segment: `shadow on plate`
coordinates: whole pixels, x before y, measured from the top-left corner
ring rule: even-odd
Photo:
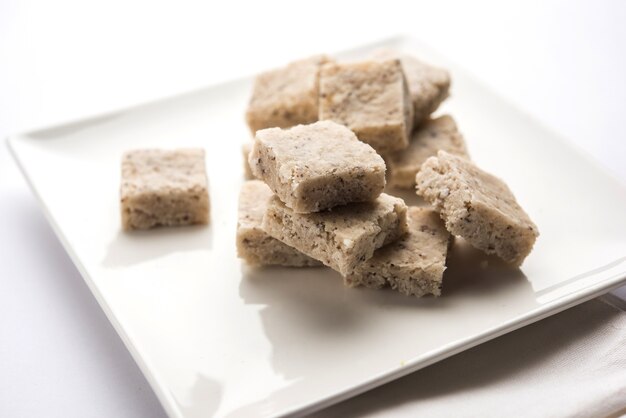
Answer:
[[[444,274],[443,282],[442,299],[453,298],[458,295],[470,293],[484,295],[488,293],[496,293],[508,287],[514,287],[520,285],[531,287],[524,273],[517,267],[511,266],[495,256],[487,254],[473,247],[466,241],[461,238],[456,238],[447,260],[447,268]]]
[[[516,301],[532,297],[532,289],[522,272],[492,257],[487,256],[460,240],[454,247],[450,255],[449,267],[444,278],[444,292],[442,297],[408,297],[390,289],[346,288],[339,273],[325,267],[309,268],[293,268],[271,267],[258,268],[242,267],[242,279],[239,286],[239,294],[246,304],[264,305],[258,312],[265,334],[272,345],[272,364],[276,371],[288,379],[294,379],[302,376],[306,368],[302,363],[328,349],[324,342],[331,341],[339,347],[349,346],[355,338],[371,339],[372,321],[400,321],[407,317],[418,318],[414,321],[430,321],[434,312],[441,312],[445,317],[452,311],[464,310],[467,303],[482,303],[485,299],[493,301],[493,296],[512,294]],[[397,332],[389,330],[390,336]]]
[[[114,239],[109,245],[105,257],[102,262],[103,267],[113,268],[129,266],[163,257],[173,253],[200,250],[210,250],[212,246],[212,238],[213,234],[211,226],[185,226],[183,227],[160,228],[144,231],[133,231],[129,232],[120,230]]]
[[[264,324],[271,324],[277,322],[288,322],[305,328],[311,331],[325,334],[338,332],[358,326],[359,319],[353,307],[347,301],[349,289],[344,289],[341,276],[330,268],[322,267],[300,268],[267,267],[253,268],[243,265],[242,278],[238,292],[246,304],[262,304],[267,306],[261,312]],[[288,311],[289,317],[284,316]]]

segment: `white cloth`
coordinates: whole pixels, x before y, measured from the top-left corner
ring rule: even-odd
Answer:
[[[612,417],[626,415],[626,313],[618,303],[625,303],[615,298],[610,300],[615,306],[606,303],[606,299],[596,299],[467,351],[383,386],[319,412],[315,416],[319,418],[346,417],[410,416],[431,417]]]

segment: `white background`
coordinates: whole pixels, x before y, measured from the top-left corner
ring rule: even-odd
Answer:
[[[494,2],[338,2],[169,2],[109,0],[97,3],[84,1],[32,1],[0,0],[0,136],[133,104],[246,74],[298,57],[317,52],[330,52],[400,33],[411,34],[469,70],[499,93],[583,149],[626,184],[626,81],[626,1]],[[158,402],[42,216],[37,204],[2,144],[0,148],[0,416],[15,417],[158,417],[164,415]]]

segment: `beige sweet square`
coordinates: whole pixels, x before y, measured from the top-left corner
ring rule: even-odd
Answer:
[[[208,223],[209,215],[209,201],[204,153],[203,149],[179,149],[175,150],[143,149],[126,152],[122,159],[121,186],[120,190],[122,227],[127,230],[138,229],[147,229],[159,226],[177,226]]]

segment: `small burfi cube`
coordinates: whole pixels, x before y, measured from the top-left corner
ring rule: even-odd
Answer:
[[[344,126],[331,121],[320,121],[309,125],[299,125],[288,129],[272,128],[257,131],[249,160],[252,172],[258,178],[264,180],[282,201],[295,212],[300,213],[316,212],[352,202],[370,201],[376,199],[385,187],[385,163],[372,147],[358,140],[354,133]]]
[[[299,267],[312,266],[321,266],[322,263],[305,255],[297,250],[268,235],[261,227],[262,220],[269,200],[274,195],[266,184],[258,180],[246,181],[242,186],[239,197],[238,216],[236,239],[238,256],[251,265],[275,265]]]
[[[402,68],[399,60],[372,61],[339,64],[335,63],[326,64],[321,68],[320,79],[319,120],[331,120],[351,128],[360,140],[369,144],[382,154],[407,148],[413,124],[413,108]]]
[[[513,265],[520,265],[530,252],[539,233],[537,228],[517,202],[513,194],[502,180],[482,170],[466,159],[440,150],[437,156],[429,158],[424,164],[416,177],[417,193],[434,206],[444,221],[447,229],[453,234],[462,237],[475,247],[489,254],[495,254]]]
[[[429,117],[449,95],[451,80],[449,72],[444,69],[430,65],[410,55],[387,49],[376,51],[373,56],[375,59],[386,60],[395,58],[400,60],[403,68],[412,102],[414,115],[414,125],[416,126]]]
[[[244,177],[246,180],[250,180],[254,179],[254,175],[252,173],[249,162],[249,156],[252,149],[252,143],[250,142],[242,145],[243,168],[244,173]]]
[[[286,206],[275,195],[270,201],[263,219],[262,227],[271,236],[336,270],[345,276],[352,273],[358,264],[371,258],[375,250],[400,238],[407,232],[406,214],[407,208],[403,200],[383,193],[374,202],[356,203],[338,207],[330,211],[305,214],[298,214]]]
[[[158,226],[178,226],[196,224],[207,224],[209,216],[209,201],[204,149],[180,149],[174,150],[144,149],[126,152],[122,157],[121,199],[121,215],[123,228],[127,230],[152,228]]]
[[[318,97],[319,75],[320,66],[330,61],[328,57],[319,55],[290,63],[285,67],[269,71],[258,75],[255,80],[252,94],[246,114],[246,119],[252,134],[261,129],[273,127],[290,127],[295,125],[312,123],[318,120]]]
[[[469,158],[465,142],[453,118],[447,114],[438,118],[426,121],[413,132],[409,146],[406,150],[389,154],[385,158],[387,166],[387,178],[390,186],[409,189],[415,187],[415,177],[421,166],[429,157],[436,156],[439,150],[443,150],[449,153]]]
[[[345,277],[345,283],[349,286],[363,286],[371,288],[379,288],[388,286],[408,296],[440,295],[448,250],[452,237],[445,227],[437,212],[430,208],[418,207],[409,207],[407,214],[408,226],[408,233],[402,238],[377,250],[370,259],[358,265],[353,273]]]

